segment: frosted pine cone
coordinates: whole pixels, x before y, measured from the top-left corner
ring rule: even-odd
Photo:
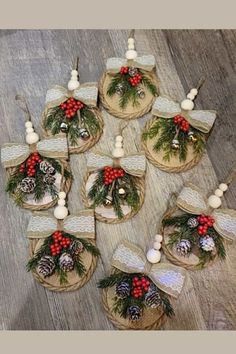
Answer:
[[[160,295],[158,291],[149,291],[145,296],[145,302],[146,306],[153,308],[157,308],[161,303],[161,299]]]
[[[74,262],[70,254],[69,254],[65,252],[60,256],[59,261],[59,265],[61,269],[62,270],[66,272],[72,271],[74,267]]]
[[[36,183],[35,178],[31,177],[27,177],[25,178],[20,182],[19,187],[22,192],[27,193],[32,193],[34,190],[36,186]]]
[[[42,162],[41,160],[39,167],[42,172],[46,174],[53,174],[55,173],[55,169],[54,168],[50,163],[45,160],[43,160]]]
[[[116,285],[116,294],[119,298],[123,299],[129,296],[130,294],[130,287],[128,283],[124,281],[121,282]]]
[[[212,252],[215,247],[215,243],[212,237],[208,235],[201,237],[199,241],[200,247],[202,249],[207,252]]]
[[[53,175],[49,174],[46,174],[43,179],[44,183],[48,184],[49,185],[53,185],[55,183],[56,179]]]
[[[53,258],[53,257],[46,255],[41,258],[38,264],[38,272],[42,274],[45,277],[49,276],[54,272],[55,268],[55,264]]]
[[[72,254],[76,256],[80,254],[82,251],[83,253],[84,248],[83,244],[79,240],[76,240],[72,241],[72,242],[70,246],[70,250]]]
[[[187,255],[191,250],[191,244],[189,240],[183,239],[179,241],[176,246],[176,249],[179,254],[183,256]]]
[[[197,218],[192,217],[188,219],[187,224],[190,228],[196,228],[197,227],[199,223],[197,219]]]
[[[129,74],[129,76],[133,77],[134,76],[138,73],[138,69],[134,67],[130,67],[128,72]]]
[[[141,315],[141,310],[139,306],[134,305],[128,308],[128,314],[131,321],[138,321],[140,319]]]

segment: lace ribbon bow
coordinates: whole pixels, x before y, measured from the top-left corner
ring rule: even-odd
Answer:
[[[153,55],[147,55],[139,57],[131,61],[126,60],[128,59],[112,57],[108,59],[106,65],[106,70],[110,73],[118,73],[120,70],[122,66],[132,66],[147,71],[151,71],[154,69],[155,65],[155,59]]]
[[[216,111],[210,110],[189,110],[191,111],[182,110],[180,104],[168,98],[169,97],[159,96],[154,103],[152,110],[152,114],[161,118],[165,118],[170,119],[177,115],[180,115],[186,119],[192,127],[199,130],[204,133],[208,133],[211,129],[213,125],[216,118]]]
[[[119,159],[119,163],[120,167],[124,169],[125,172],[129,174],[134,176],[141,177],[144,175],[146,168],[146,158],[144,153],[141,153],[137,154],[131,155]],[[87,160],[87,166],[90,172],[91,171],[95,171],[95,170],[104,168],[106,166],[112,166],[113,164],[114,158],[110,156],[98,153],[92,152],[90,152],[86,154]]]
[[[56,85],[49,89],[46,94],[46,104],[47,108],[51,108],[56,107],[58,106],[69,98],[71,97],[82,102],[86,105],[93,107],[96,107],[97,103],[98,91],[97,84],[95,83],[87,83],[79,86],[79,88],[72,91],[70,91],[67,89],[61,86]]]
[[[35,150],[41,155],[45,157],[54,158],[68,158],[68,147],[66,137],[62,136],[60,134],[53,137],[49,137],[42,140],[37,143]],[[8,143],[4,144],[1,150],[1,162],[5,168],[14,167],[24,162],[29,156],[31,152],[30,146],[28,144]]]
[[[116,250],[113,255],[112,262],[112,266],[126,273],[137,273],[146,274],[155,284],[158,288],[162,290],[166,293],[174,297],[178,297],[183,287],[185,278],[186,271],[179,267],[175,266],[171,264],[162,264],[160,263],[152,265],[147,261],[144,253],[142,249],[131,243],[127,241],[123,241]]]
[[[178,197],[176,203],[179,208],[188,213],[199,215],[203,213],[209,215],[209,214],[213,217],[215,221],[213,226],[216,231],[223,237],[230,240],[234,239],[236,235],[236,211],[231,209],[222,209],[211,211],[209,207],[205,198],[199,188],[189,183],[183,188]]]
[[[54,231],[60,230],[73,235],[78,238],[84,238],[95,239],[95,232],[94,211],[90,209],[80,211],[77,215],[70,215],[66,217],[63,221],[58,221],[55,217],[48,213],[44,212],[38,212],[33,214],[29,222],[27,230],[27,238],[45,238],[51,235]]]

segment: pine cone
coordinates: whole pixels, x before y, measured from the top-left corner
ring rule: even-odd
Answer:
[[[183,256],[187,255],[191,250],[191,244],[189,240],[183,239],[179,241],[176,246],[176,249],[179,254]]]
[[[71,253],[75,256],[79,255],[82,251],[83,253],[84,247],[81,241],[77,240],[74,240],[70,245],[70,249]]]
[[[122,95],[124,92],[124,87],[122,83],[118,83],[116,86],[116,92],[118,95]]]
[[[129,74],[129,76],[133,77],[134,76],[138,73],[138,69],[134,67],[130,67],[128,72]]]
[[[130,287],[128,283],[124,281],[121,282],[116,285],[116,294],[119,298],[123,299],[129,296],[130,292]]]
[[[50,276],[53,273],[55,269],[55,265],[53,257],[46,255],[47,256],[43,256],[39,261],[38,266],[38,272],[42,274],[43,274],[44,277]]]
[[[138,321],[140,319],[141,315],[141,310],[139,306],[135,305],[134,305],[128,308],[128,314],[131,321]]]
[[[157,308],[161,304],[161,300],[160,293],[157,291],[149,291],[145,296],[145,302],[146,306],[153,308]]]
[[[70,254],[69,254],[65,252],[60,256],[59,261],[59,265],[61,269],[62,270],[66,272],[72,271],[74,267],[74,262]]]
[[[43,179],[44,183],[48,184],[49,185],[53,185],[55,183],[56,179],[52,174],[46,174]]]
[[[145,92],[140,86],[137,90],[137,94],[140,99],[144,99],[145,97]]]
[[[192,217],[188,219],[187,224],[190,228],[196,228],[199,224],[198,220],[197,219],[197,218]]]
[[[27,193],[32,193],[34,190],[36,186],[36,183],[35,178],[31,177],[27,177],[25,178],[20,182],[19,187],[22,192]]]
[[[215,243],[212,237],[208,235],[201,237],[199,241],[200,247],[201,248],[205,251],[208,252],[213,251],[213,250],[215,247]]]
[[[54,174],[55,172],[55,170],[53,166],[48,162],[44,160],[42,162],[41,160],[39,167],[42,172],[46,174]]]

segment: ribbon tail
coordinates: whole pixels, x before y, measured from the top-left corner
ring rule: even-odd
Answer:
[[[155,68],[155,57],[152,55],[143,55],[145,56],[137,57],[134,61],[134,62],[133,66],[138,68],[142,70],[150,72],[151,71]]]
[[[216,118],[216,113],[215,111],[193,110],[192,111],[184,112],[181,113],[186,120],[187,120],[192,127],[202,132],[203,133],[209,133],[213,125]]]
[[[223,237],[228,240],[234,240],[236,237],[236,211],[231,209],[218,209],[220,210],[215,210],[212,214],[215,220],[215,222],[213,226],[216,231]]]
[[[81,85],[79,88],[73,91],[73,97],[78,100],[82,102],[86,105],[88,106],[95,107],[97,106],[98,90],[97,83],[88,83]]]
[[[155,116],[162,118],[168,118],[166,119],[172,118],[177,115],[181,113],[181,108],[178,102],[176,102],[172,100],[167,97],[163,96],[159,96],[155,101],[152,108],[152,114]]]
[[[126,65],[127,64],[127,60],[123,58],[121,58],[111,57],[113,58],[109,58],[106,63],[106,69],[108,73],[114,74],[119,72],[121,67]]]
[[[77,215],[70,215],[64,219],[63,223],[63,227],[64,231],[70,234],[72,234],[78,238],[82,238],[95,239],[95,227],[94,210],[88,209],[80,211]]]
[[[13,144],[6,144],[2,147],[1,152],[1,161],[4,167],[7,168],[13,167],[17,166],[22,163],[27,159],[30,154],[29,146],[26,144],[17,144],[11,143]]]
[[[101,154],[98,152],[88,152],[87,154],[86,152],[87,166],[88,170],[91,172],[104,168],[106,166],[112,166],[113,164],[113,159],[109,156]]]
[[[200,189],[189,182],[186,186],[185,185],[177,198],[177,199],[176,203],[179,208],[188,213],[190,213],[198,215],[203,213],[207,211],[207,203],[205,199],[202,195]]]
[[[137,177],[141,177],[145,174],[146,166],[146,158],[144,153],[139,153],[141,154],[131,155],[127,156],[120,159],[120,165],[125,171],[125,172],[129,174]]]
[[[46,106],[48,109],[56,107],[67,100],[69,96],[68,95],[68,91],[64,87],[56,85],[49,89],[48,90],[46,94],[46,101],[45,99]]]
[[[45,157],[54,158],[64,159],[68,158],[68,146],[66,137],[63,135],[59,134],[54,136],[46,138],[42,140],[37,143],[37,149],[40,154]]]
[[[36,212],[31,216],[27,229],[27,237],[31,239],[38,239],[42,238],[43,239],[49,236],[55,231],[57,230],[57,221],[54,217],[47,213],[40,212]]]

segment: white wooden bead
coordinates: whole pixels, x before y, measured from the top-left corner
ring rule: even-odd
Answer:
[[[115,148],[112,153],[112,156],[116,158],[119,158],[124,156],[124,150],[121,148]]]
[[[31,121],[27,121],[26,123],[25,121],[25,127],[28,128],[32,128],[33,126],[33,125]]]
[[[153,246],[155,250],[158,250],[162,248],[160,247],[162,247],[160,242],[156,241],[157,242],[154,242]]]
[[[80,86],[80,84],[78,80],[70,80],[68,83],[68,90],[72,91],[76,89]]]
[[[223,191],[219,189],[216,189],[214,193],[217,197],[222,197],[223,195]]]
[[[181,104],[181,108],[185,110],[192,110],[194,108],[194,104],[192,100],[188,99],[186,99],[182,101]]]
[[[38,142],[39,140],[39,135],[37,133],[33,132],[26,135],[26,142],[30,145]]]
[[[220,198],[219,197],[215,195],[211,195],[208,199],[208,203],[211,208],[216,209],[220,207],[222,203]]]
[[[156,263],[160,262],[161,256],[161,255],[160,251],[154,249],[150,249],[150,251],[149,249],[146,255],[148,261],[153,264]]]
[[[136,58],[137,56],[137,52],[134,50],[130,50],[126,51],[126,55],[125,53],[126,59],[127,59],[131,60]]]
[[[134,50],[135,48],[134,44],[128,44],[128,50]]]
[[[65,206],[65,202],[66,203],[64,199],[59,199],[58,201],[58,205],[61,206]]]
[[[121,135],[117,135],[119,136],[115,136],[117,137],[115,138],[117,142],[122,142],[123,141],[123,137]]]
[[[31,127],[27,128],[26,129],[26,133],[28,134],[34,132],[34,129]]]
[[[64,206],[57,206],[54,211],[54,214],[55,218],[60,219],[64,219],[68,214],[68,209]]]
[[[120,142],[116,141],[115,143],[115,147],[118,148],[122,148],[123,145],[122,142]]]
[[[164,237],[160,234],[156,234],[158,235],[155,235],[155,241],[160,242],[162,242],[163,238]]]
[[[61,193],[60,191],[58,195],[59,199],[65,199],[66,197],[66,193],[63,191],[61,191]]]
[[[71,72],[71,76],[78,76],[78,71],[76,70],[72,70]]]
[[[198,93],[198,90],[195,88],[194,88],[190,90],[190,93],[194,95],[195,97]]]
[[[196,96],[190,93],[188,93],[187,98],[191,100],[194,100],[195,97]]]
[[[228,189],[228,185],[224,183],[222,183],[219,185],[219,189],[224,192]]]
[[[134,44],[135,40],[134,42],[134,38],[130,37],[129,39],[128,37],[128,44]]]

